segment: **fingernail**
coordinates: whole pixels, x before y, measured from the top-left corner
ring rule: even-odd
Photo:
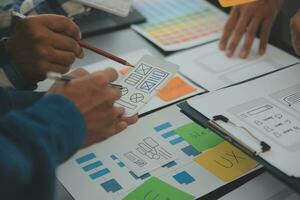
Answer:
[[[79,32],[79,34],[78,38],[79,36],[78,40],[81,40],[82,38],[82,34],[83,33]]]
[[[260,49],[259,51],[259,55],[264,55],[266,50],[264,49]]]
[[[244,59],[247,58],[247,53],[244,49],[240,54],[240,58]]]
[[[85,55],[84,51],[82,49],[82,51],[79,57],[81,59],[83,59]]]
[[[225,45],[224,42],[221,42],[219,45],[220,50],[224,50],[225,49]]]
[[[233,53],[233,51],[231,50],[226,50],[226,56],[228,57],[232,57]]]

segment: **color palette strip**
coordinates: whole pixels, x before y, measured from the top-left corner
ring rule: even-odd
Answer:
[[[157,45],[165,51],[173,51],[191,47],[197,45],[219,38],[227,17],[224,13],[205,1],[201,0],[188,0],[190,1],[182,0],[134,0],[134,4],[139,11],[147,18],[147,23],[132,26],[134,30],[141,34]]]

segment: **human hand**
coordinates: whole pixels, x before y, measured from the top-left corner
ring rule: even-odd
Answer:
[[[77,25],[72,21],[64,16],[52,15],[38,15],[40,16],[29,17],[18,22],[15,27],[12,35],[6,44],[6,48],[10,56],[12,63],[16,66],[18,70],[28,82],[34,84],[39,81],[44,80],[48,71],[52,71],[62,73],[68,72],[70,67],[74,62],[76,58],[83,58],[84,54],[82,49],[77,42],[81,37],[80,31]]]
[[[260,39],[260,43],[258,52],[262,56],[266,51],[269,36],[272,26],[281,7],[284,0],[260,0],[255,2],[239,6],[233,7],[230,14],[229,18],[224,28],[222,36],[220,42],[220,50],[226,50],[226,54],[228,57],[232,57],[243,35],[245,35],[245,41],[239,56],[242,58],[247,58],[249,54],[254,40],[257,32],[259,31]]]
[[[90,74],[82,69],[77,69],[69,74],[77,78],[67,83],[64,83],[60,81],[56,82],[49,90],[47,94],[59,94],[64,96],[71,100],[79,109],[83,115],[87,125],[87,135],[85,143],[85,147],[105,139],[127,128],[127,126],[136,122],[138,118],[137,115],[129,118],[123,116],[125,109],[122,107],[114,107],[114,102],[121,97],[121,91],[118,89],[111,86],[110,82],[116,80],[118,76],[116,71],[110,68]]]
[[[298,56],[300,56],[300,10],[291,20],[290,24],[292,40],[292,44],[295,51]]]

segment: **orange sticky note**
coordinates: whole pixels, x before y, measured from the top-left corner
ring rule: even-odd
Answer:
[[[256,1],[257,0],[219,0],[219,2],[223,7],[227,7],[236,6],[242,4],[248,3]]]
[[[163,100],[166,101],[171,101],[188,94],[195,91],[197,89],[190,85],[185,81],[181,78],[177,76],[174,76],[169,82],[158,94],[158,97]]]
[[[132,67],[126,66],[122,68],[118,71],[123,75],[125,75],[131,68]]]
[[[246,173],[250,170],[257,166],[257,162],[252,159],[244,153],[232,145],[225,141],[215,147],[205,152],[194,158],[194,161],[200,165],[225,182],[229,182],[234,180]]]

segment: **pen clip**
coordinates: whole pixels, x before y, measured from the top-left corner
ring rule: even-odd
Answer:
[[[209,126],[219,133],[221,133],[223,137],[231,142],[233,142],[233,141],[239,144],[239,146],[242,146],[245,151],[245,149],[249,152],[250,150],[251,154],[257,155],[261,153],[264,153],[270,150],[271,148],[271,146],[264,141],[262,141],[258,138],[252,133],[246,127],[237,125],[231,121],[226,117],[222,115],[216,115],[216,117],[215,115],[211,121],[210,119]],[[252,148],[248,145],[243,142],[236,137],[235,137],[229,132],[220,126],[217,122],[217,121],[221,121],[229,124],[237,128],[239,128],[243,130],[250,136],[259,143],[261,150],[258,152]]]

